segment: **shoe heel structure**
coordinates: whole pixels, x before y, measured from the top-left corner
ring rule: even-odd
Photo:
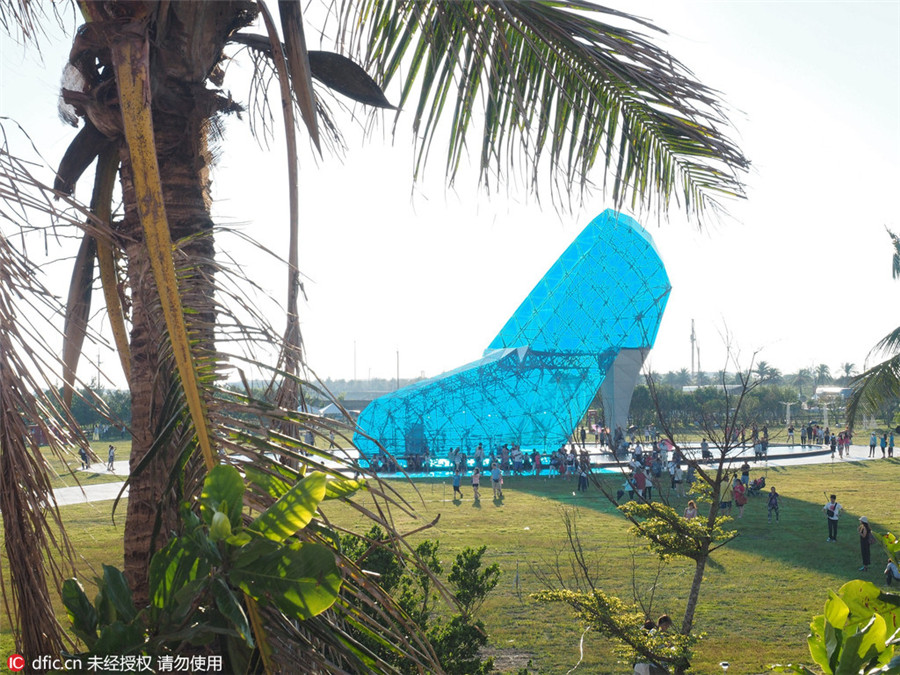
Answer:
[[[664,266],[650,235],[631,218],[609,209],[592,221],[578,236],[542,278],[489,345],[481,359],[431,379],[424,380],[372,401],[361,413],[354,441],[364,457],[376,454],[380,444],[393,454],[419,455],[429,451],[432,457],[444,457],[452,447],[469,451],[481,442],[487,450],[508,443],[528,448],[555,449],[565,443],[600,389],[603,396],[607,426],[625,425],[632,392],[646,355],[653,346],[671,287]]]

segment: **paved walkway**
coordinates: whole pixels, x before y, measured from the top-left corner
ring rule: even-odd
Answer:
[[[115,499],[123,488],[124,477],[128,475],[129,469],[129,460],[114,461],[114,474],[121,479],[107,483],[87,485],[82,487],[77,486],[54,489],[54,496],[59,506],[111,500]],[[80,469],[75,473],[87,476],[97,474],[103,474],[107,473],[106,463],[100,462],[94,462],[91,469]],[[127,496],[127,489],[123,496]]]
[[[733,458],[732,462],[743,462],[745,458],[756,468],[806,465],[811,464],[836,464],[860,461],[868,461],[881,458],[880,448],[876,448],[876,458],[868,458],[869,446],[852,445],[850,456],[841,459],[836,456],[832,458],[831,454],[823,448],[811,447],[812,451],[820,450],[819,454],[802,454],[798,456],[790,456],[787,446],[772,446],[769,458],[761,461],[755,461],[750,449],[747,455],[739,455]],[[108,483],[60,488],[53,492],[59,506],[113,500],[118,496],[123,486],[123,479]],[[125,477],[128,473],[128,460],[114,462],[115,475]],[[79,470],[78,473],[87,474],[106,473],[106,463],[95,463],[90,470]],[[127,487],[122,497],[127,497]],[[795,450],[799,450],[801,446],[795,445]]]

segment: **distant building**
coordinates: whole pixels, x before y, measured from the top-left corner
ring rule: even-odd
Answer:
[[[852,388],[836,386],[817,386],[814,395],[814,399],[819,400],[817,399],[828,397],[838,397],[845,399],[849,398],[852,393]]]

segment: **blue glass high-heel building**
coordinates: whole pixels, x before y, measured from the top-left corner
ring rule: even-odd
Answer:
[[[487,452],[505,443],[543,450],[556,449],[569,438],[600,389],[607,427],[625,426],[633,389],[647,353],[653,346],[671,287],[666,271],[650,234],[629,217],[609,209],[593,220],[577,237],[524,300],[477,361],[378,398],[362,411],[354,441],[364,456],[377,454],[379,443],[394,455],[420,455],[427,449],[432,457],[442,457],[457,446],[470,455],[480,442]]]

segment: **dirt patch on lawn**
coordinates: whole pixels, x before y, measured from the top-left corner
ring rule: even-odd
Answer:
[[[534,653],[512,648],[490,648],[486,647],[480,651],[480,655],[483,659],[494,658],[494,671],[504,673],[516,673],[522,669],[526,669],[529,673],[537,671],[532,662],[534,658]]]

